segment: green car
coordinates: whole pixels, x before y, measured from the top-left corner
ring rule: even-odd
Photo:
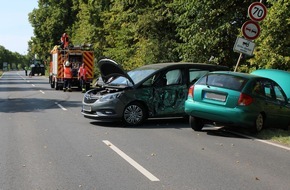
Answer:
[[[195,82],[196,80],[210,71],[223,70],[228,70],[227,67],[209,64],[193,63],[163,63],[146,65],[127,72],[124,71],[121,66],[114,61],[109,59],[103,59],[98,62],[98,66],[101,73],[101,77],[103,82],[102,86],[88,91],[84,95],[82,103],[82,113],[85,118],[100,120],[118,120],[122,121],[127,125],[139,125],[148,118],[159,117],[186,116],[184,109],[184,102],[186,99],[189,86]]]
[[[190,87],[187,100],[185,102],[185,111],[190,117],[189,121],[192,128],[197,131],[201,130],[206,123],[214,123],[214,122],[226,125],[230,125],[240,127],[249,127],[257,132],[261,131],[264,127],[269,127],[288,128],[290,125],[290,101],[281,87],[274,80],[251,74],[232,72],[211,72],[200,78],[195,84]]]

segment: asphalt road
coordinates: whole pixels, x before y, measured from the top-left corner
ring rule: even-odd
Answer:
[[[185,120],[175,118],[158,120],[149,120],[141,127],[124,127],[120,123],[98,122],[84,118],[80,113],[82,93],[77,91],[69,92],[58,91],[51,89],[47,78],[40,76],[30,78],[24,75],[24,71],[5,72],[0,81],[0,190],[44,190],[72,190],[76,189],[97,190],[206,190],[215,190],[219,189],[228,190],[238,189],[285,190],[290,188],[290,150],[239,136],[222,129],[209,127],[200,132],[194,132]]]

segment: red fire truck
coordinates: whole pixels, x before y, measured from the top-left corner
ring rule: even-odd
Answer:
[[[81,46],[67,47],[64,49],[59,46],[55,46],[51,52],[50,71],[49,82],[51,86],[51,88],[56,88],[54,89],[58,90],[63,88],[64,76],[64,64],[67,60],[71,63],[71,67],[73,75],[72,82],[72,87],[76,87],[80,89],[80,82],[78,79],[78,70],[82,63],[84,63],[86,67],[87,71],[86,91],[87,90],[88,90],[93,80],[94,74],[94,54],[90,47],[86,46]]]

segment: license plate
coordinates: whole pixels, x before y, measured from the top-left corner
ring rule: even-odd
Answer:
[[[91,106],[83,105],[83,110],[86,111],[91,112]]]
[[[204,97],[207,99],[215,100],[219,101],[223,101],[223,103],[226,99],[226,95],[213,93],[207,92]]]

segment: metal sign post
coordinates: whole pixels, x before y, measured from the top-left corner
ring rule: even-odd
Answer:
[[[236,72],[237,68],[242,57],[242,53],[240,53],[240,55],[238,59],[237,63],[235,67],[234,72]]]

